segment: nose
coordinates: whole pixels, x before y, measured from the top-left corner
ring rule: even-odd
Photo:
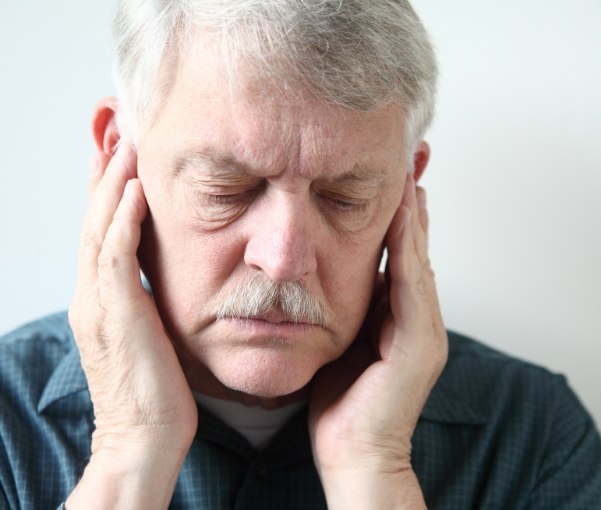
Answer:
[[[315,248],[317,243],[318,227],[317,220],[312,213],[310,204],[292,197],[282,196],[273,198],[256,211],[252,222],[254,226],[247,240],[244,258],[246,265],[254,269],[263,271],[273,282],[288,282],[301,280],[306,275],[316,271],[317,265]]]

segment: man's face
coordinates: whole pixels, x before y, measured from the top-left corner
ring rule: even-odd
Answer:
[[[182,364],[194,386],[201,386],[206,367],[225,387],[266,398],[289,394],[305,386],[320,367],[340,356],[354,340],[367,312],[387,228],[399,204],[405,179],[402,149],[402,119],[400,109],[392,106],[376,113],[353,112],[313,100],[275,101],[270,104],[257,90],[258,83],[237,82],[235,94],[224,75],[224,67],[207,50],[206,40],[201,52],[193,48],[184,56],[172,93],[138,146],[138,171],[150,209],[141,246],[141,261],[154,290],[161,315],[180,353]],[[253,318],[216,318],[216,312],[239,283],[258,273],[266,282],[298,282],[324,309],[328,322],[317,324],[302,316],[296,323],[276,308]]]

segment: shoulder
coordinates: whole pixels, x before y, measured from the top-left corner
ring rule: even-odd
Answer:
[[[92,424],[91,405],[86,391],[85,378],[80,366],[79,356],[65,312],[49,316],[28,324],[0,337],[0,496],[4,496],[7,506],[11,508],[53,508],[66,497],[81,474],[82,461],[89,453]],[[50,476],[58,472],[62,476]]]
[[[66,311],[61,311],[30,322],[19,327],[13,331],[0,336],[0,347],[14,344],[39,338],[51,338],[61,343],[69,342],[73,339],[69,325],[69,321]]]
[[[569,386],[565,377],[535,364],[501,352],[459,333],[449,332],[449,359],[439,383],[462,397],[471,406],[490,420],[500,420],[518,415],[525,421],[528,417],[540,423],[543,416],[549,417],[558,413],[567,413],[573,421],[591,420],[588,415]]]
[[[449,332],[449,358],[443,376],[449,383],[462,389],[476,385],[478,390],[467,394],[487,394],[494,388],[505,386],[511,387],[515,385],[522,388],[522,383],[528,380],[532,383],[546,385],[552,380],[565,381],[564,377],[536,364],[502,352],[469,337],[455,332]]]
[[[532,508],[588,508],[601,497],[601,441],[593,420],[569,386],[566,378],[534,364],[503,353],[460,334],[449,332],[449,360],[431,394],[415,436],[416,461],[425,492],[430,500],[460,500],[464,508],[518,508],[528,501]],[[455,482],[444,486],[450,478]]]
[[[35,372],[47,365],[54,365],[68,352],[74,348],[73,336],[68,321],[67,312],[59,312],[24,325],[0,337],[0,371],[3,372],[27,363],[28,372]]]
[[[62,311],[28,323],[4,335],[0,336],[0,348],[6,352],[11,349],[25,347],[39,341],[51,342],[55,346],[61,345],[70,347],[73,338],[68,321],[67,312]]]
[[[75,347],[66,312],[61,312],[27,324],[5,335],[0,338],[0,400],[18,401],[22,404],[26,400],[37,400],[58,365]]]

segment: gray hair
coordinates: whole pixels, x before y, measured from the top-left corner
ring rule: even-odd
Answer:
[[[259,80],[267,78],[288,95],[294,89],[306,91],[327,102],[360,111],[375,111],[391,103],[399,104],[403,108],[405,120],[404,133],[406,156],[409,160],[433,118],[437,76],[436,59],[426,31],[407,0],[121,0],[114,24],[114,34],[116,42],[115,80],[122,107],[119,122],[122,130],[135,140],[139,136],[141,126],[169,95],[175,71],[190,35],[198,28],[210,30],[221,44],[228,66],[244,63],[244,73],[251,69]]]
[[[255,272],[238,283],[232,288],[223,288],[217,297],[220,302],[215,312],[215,316],[219,319],[230,318],[263,318],[273,309],[278,307],[286,321],[297,323],[308,323],[327,327],[329,322],[326,306],[319,299],[312,295],[299,281],[281,282],[275,282],[270,279],[262,272]]]

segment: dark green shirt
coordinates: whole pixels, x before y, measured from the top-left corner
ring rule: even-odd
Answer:
[[[561,376],[499,353],[463,336],[450,333],[450,354],[448,363],[423,412],[413,439],[413,463],[429,509],[601,509],[601,440],[591,419]],[[52,509],[58,507],[75,486],[89,458],[93,416],[86,382],[65,314],[57,314],[21,328],[0,340],[0,509]],[[181,472],[170,509],[326,509],[325,498],[312,461],[306,409],[293,417],[262,452],[256,452],[244,437],[201,408],[198,433]]]

